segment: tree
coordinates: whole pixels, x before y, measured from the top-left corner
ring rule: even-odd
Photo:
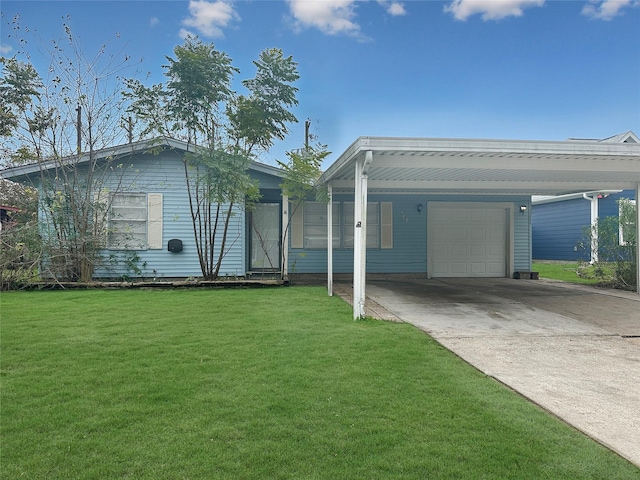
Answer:
[[[315,146],[309,146],[307,141],[307,145],[303,148],[287,152],[288,162],[278,161],[279,166],[285,171],[284,179],[281,185],[283,194],[288,196],[291,206],[289,218],[292,218],[296,211],[301,207],[305,200],[314,199],[328,203],[328,198],[326,186],[320,186],[316,183],[322,172],[321,168],[323,160],[330,154],[326,145],[319,144]],[[290,221],[285,225],[282,244],[287,245],[290,228]],[[285,256],[282,254],[281,263],[285,261]]]
[[[108,198],[97,199],[96,193],[105,191],[105,176],[113,177],[112,167],[117,163],[117,159],[99,159],[97,153],[100,149],[122,143],[126,136],[121,124],[124,107],[120,93],[118,72],[132,65],[130,59],[120,51],[110,54],[109,44],[103,44],[96,55],[86,56],[68,21],[63,24],[63,39],[52,41],[51,46],[39,45],[39,49],[45,49],[49,60],[44,78],[37,72],[28,49],[29,44],[22,36],[18,17],[13,20],[13,35],[20,38],[21,50],[14,58],[2,58],[3,76],[0,80],[1,101],[0,106],[0,132],[4,140],[2,160],[5,165],[14,165],[18,163],[36,163],[41,169],[37,183],[43,225],[48,227],[41,231],[44,249],[43,271],[57,280],[90,281],[96,265],[100,260],[100,250],[102,246],[104,218],[108,209]],[[121,187],[117,181],[109,186],[111,192]]]
[[[298,89],[291,84],[299,78],[295,62],[277,49],[265,49],[254,63],[257,72],[254,78],[241,82],[248,91],[248,95],[238,95],[232,88],[233,76],[239,72],[228,55],[217,50],[213,44],[200,41],[197,37],[189,37],[174,49],[175,58],[167,57],[168,64],[165,68],[166,83],[147,87],[137,80],[127,80],[126,96],[131,100],[130,112],[144,125],[142,135],[153,133],[185,140],[190,147],[183,159],[185,175],[195,242],[203,277],[208,280],[217,279],[227,248],[230,221],[239,208],[249,208],[259,198],[259,188],[249,175],[249,166],[258,153],[269,149],[277,139],[283,139],[288,132],[287,124],[298,121],[289,109],[297,104],[296,93]]]
[[[635,205],[628,199],[622,199],[618,200],[619,208],[619,215],[600,218],[595,225],[583,228],[587,239],[584,244],[589,246],[597,244],[599,262],[603,264],[611,264],[613,268],[614,283],[621,288],[630,288],[636,285],[636,247],[638,239],[636,237],[636,212],[637,204]],[[597,265],[596,271],[604,272],[603,266]]]

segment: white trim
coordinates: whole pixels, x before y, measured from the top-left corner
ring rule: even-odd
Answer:
[[[283,280],[288,280],[288,269],[289,249],[287,239],[287,233],[290,229],[289,210],[290,209],[288,195],[282,194],[281,198],[282,210],[282,218],[281,241],[281,275]]]
[[[590,195],[609,195],[619,193],[624,190],[599,190],[597,191],[593,191],[576,193],[563,195],[549,196],[534,196],[532,199],[532,205],[536,205],[552,203],[570,200],[583,198],[583,194]]]
[[[328,295],[333,297],[333,204],[332,187],[330,183],[327,186],[328,201],[327,210],[327,281]]]

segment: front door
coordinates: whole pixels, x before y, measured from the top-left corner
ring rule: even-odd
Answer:
[[[256,270],[280,271],[280,207],[279,203],[257,203],[251,215],[251,247],[250,270]]]

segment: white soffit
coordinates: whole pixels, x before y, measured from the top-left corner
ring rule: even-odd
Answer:
[[[353,192],[354,161],[367,151],[373,151],[373,161],[369,169],[368,182],[369,192],[384,193],[494,194],[555,195],[587,191],[632,189],[640,179],[640,144],[579,141],[552,142],[485,140],[435,139],[359,137],[320,178],[320,182],[331,182],[335,193]]]

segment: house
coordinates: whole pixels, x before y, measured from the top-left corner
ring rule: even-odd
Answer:
[[[108,205],[106,242],[102,255],[104,261],[97,265],[94,276],[99,278],[142,277],[160,279],[198,277],[202,275],[195,243],[185,176],[184,154],[188,151],[188,145],[180,141],[165,138],[138,142],[100,150],[94,154],[98,170],[108,163],[111,167],[101,170],[100,184],[93,193],[96,202],[104,201]],[[259,183],[261,198],[253,212],[246,212],[242,205],[235,206],[230,222],[225,254],[220,271],[220,276],[244,276],[249,272],[280,271],[280,236],[282,220],[281,169],[253,161],[249,169],[251,177]],[[2,177],[39,187],[41,167],[37,165],[26,165],[3,170]],[[73,160],[78,169],[86,167],[90,156],[85,154]],[[42,228],[46,230],[48,219],[41,215]],[[55,169],[55,164],[44,164],[43,169]]]
[[[233,237],[221,273],[243,276],[254,271],[279,271],[272,257],[284,245],[282,275],[288,272],[326,274],[330,294],[334,273],[352,273],[354,286],[354,317],[363,316],[367,273],[405,273],[435,277],[512,277],[518,272],[530,272],[532,259],[532,195],[554,196],[603,191],[637,191],[640,187],[640,142],[542,141],[358,137],[321,176],[317,183],[328,188],[330,203],[308,201],[297,207],[280,195],[281,170],[254,162],[250,172],[260,183],[262,202],[251,215],[239,208],[232,225]],[[181,156],[186,146],[173,140],[163,140],[161,151],[146,142],[108,149],[101,153],[105,158],[117,156],[122,164],[130,165],[131,178],[127,178],[132,197],[121,199],[143,212],[139,231],[142,247],[137,252],[145,273],[166,277],[199,276]],[[7,178],[24,179],[30,172],[12,169]],[[182,240],[182,252],[169,251],[171,240]]]
[[[592,191],[553,196],[534,196],[532,203],[532,254],[534,259],[543,260],[576,261],[598,261],[598,251],[592,249],[584,229],[596,224],[598,218],[602,218],[619,215],[619,200],[626,199],[636,202],[636,193],[634,189],[622,190],[602,190]],[[606,143],[620,143],[636,145],[640,144],[640,139],[631,131],[601,140],[581,140],[581,142]],[[579,141],[574,138],[568,141]]]

